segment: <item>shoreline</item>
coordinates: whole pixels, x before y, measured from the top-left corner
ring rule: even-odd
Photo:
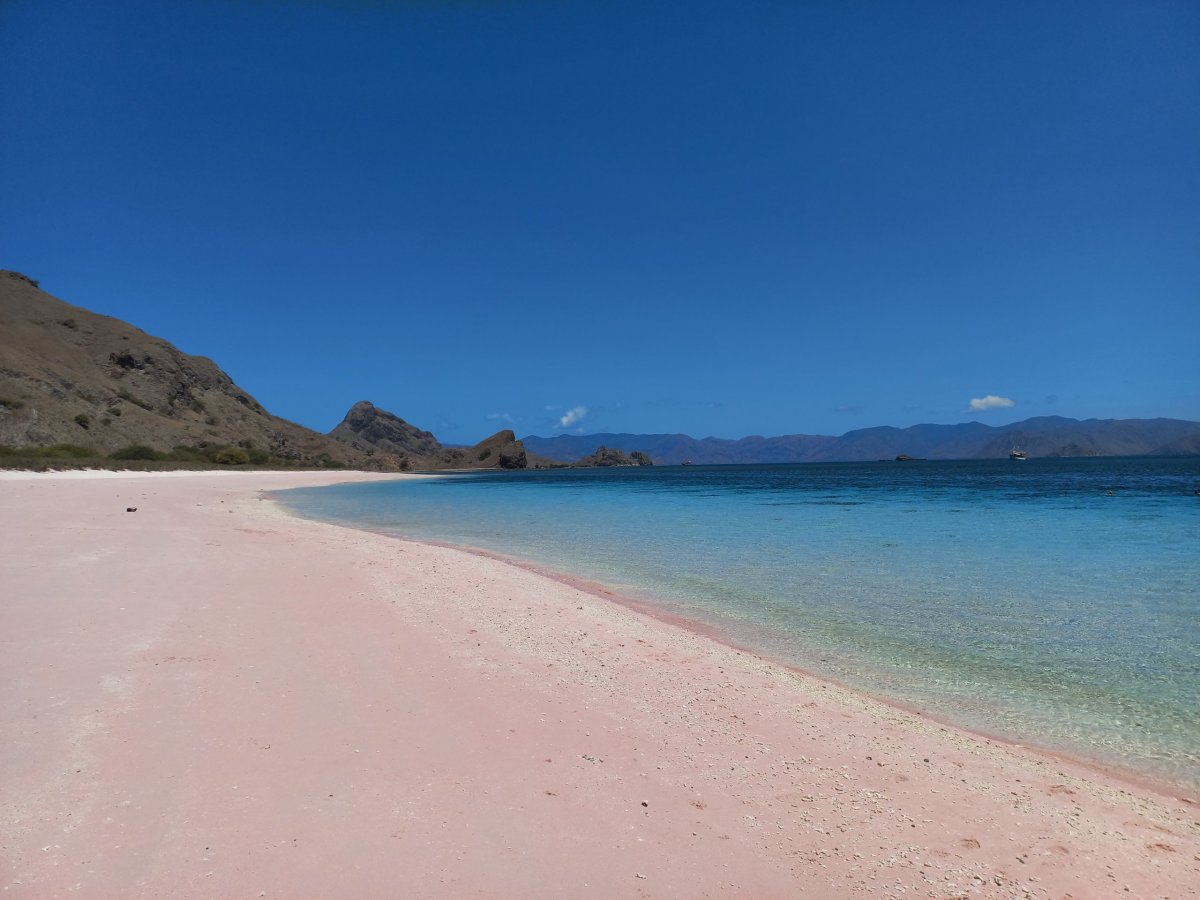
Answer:
[[[1196,805],[1117,783],[1101,772],[974,735],[796,671],[510,562],[302,518],[254,495],[259,490],[391,477],[332,472],[156,476],[0,479],[0,520],[10,538],[0,550],[0,573],[11,593],[0,607],[0,719],[4,740],[2,888],[13,896],[207,896],[788,897],[810,890],[819,897],[1176,897],[1200,890],[1200,827]]]
[[[623,592],[599,581],[519,557],[470,545],[406,535],[306,516],[289,508],[272,490],[264,491],[264,499],[277,503],[283,514],[351,529],[389,539],[465,553],[522,569],[631,610],[670,627],[676,627],[781,668],[886,706],[1018,751],[1040,755],[1048,760],[1083,768],[1126,787],[1151,792],[1169,801],[1199,803],[1196,787],[1061,749],[1026,742],[1016,737],[971,726],[915,704],[869,690],[765,652],[741,642],[718,626],[686,614],[666,609],[664,605],[683,606],[667,598]]]

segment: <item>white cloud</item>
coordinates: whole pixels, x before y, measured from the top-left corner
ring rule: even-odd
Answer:
[[[490,413],[486,416],[490,420],[500,420],[511,424],[515,424],[516,420],[514,417],[507,412]]]
[[[1010,408],[1015,405],[1014,400],[1007,398],[990,394],[980,398],[972,398],[969,404],[968,411],[975,412],[979,412],[1002,408]]]
[[[587,408],[583,406],[576,406],[566,411],[564,415],[560,417],[559,422],[561,427],[566,428],[579,422],[587,413]]]

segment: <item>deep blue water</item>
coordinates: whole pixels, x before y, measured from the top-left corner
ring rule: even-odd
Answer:
[[[1072,753],[1192,788],[1200,787],[1200,500],[1200,459],[1097,459],[645,468],[461,474],[426,480],[294,490],[279,496],[300,514],[386,532],[481,548],[597,580],[723,630],[733,641],[781,660],[988,732]]]

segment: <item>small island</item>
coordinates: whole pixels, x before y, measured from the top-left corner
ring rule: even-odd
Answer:
[[[610,448],[600,445],[595,452],[579,460],[572,465],[576,467],[611,467],[654,466],[653,462],[646,454],[639,450],[635,450],[628,454],[618,448]]]

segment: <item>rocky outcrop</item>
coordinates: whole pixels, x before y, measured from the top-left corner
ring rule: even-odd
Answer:
[[[523,469],[528,467],[528,456],[522,443],[516,439],[513,430],[503,430],[493,435],[471,448],[467,455],[468,462],[473,458],[479,466],[509,469]]]
[[[574,463],[574,467],[653,466],[653,463],[647,455],[637,449],[628,454],[621,450],[600,445],[592,454],[581,459]]]
[[[348,445],[272,415],[210,359],[186,354],[165,340],[150,335],[122,321],[68,304],[42,291],[34,278],[0,269],[0,446],[83,445],[103,455],[136,444],[166,453],[177,447],[240,447],[257,461],[287,464],[373,466],[370,456]]]
[[[523,445],[511,430],[502,430],[469,448],[443,446],[429,431],[423,431],[392,413],[378,408],[368,401],[360,401],[351,408],[343,421],[329,433],[330,437],[348,444],[358,450],[377,457],[382,467],[391,470],[477,469],[482,468],[523,469],[532,465]]]
[[[418,457],[432,456],[442,449],[440,442],[429,431],[423,431],[392,413],[378,408],[368,401],[359,401],[352,406],[341,423],[330,432],[329,436],[363,451],[373,450],[399,456],[407,455]]]
[[[18,272],[10,270],[0,270],[0,277],[4,277],[26,283],[36,289],[40,287],[40,283],[36,280],[28,276]]]

